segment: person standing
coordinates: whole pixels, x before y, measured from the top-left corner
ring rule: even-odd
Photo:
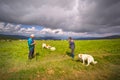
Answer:
[[[33,58],[35,45],[34,38],[34,34],[32,34],[31,34],[29,39],[28,37],[28,43],[29,51],[28,58],[31,59]]]
[[[69,47],[71,50],[71,56],[74,60],[74,54],[75,46],[74,39],[73,41],[72,37],[69,37],[68,39],[69,43]]]

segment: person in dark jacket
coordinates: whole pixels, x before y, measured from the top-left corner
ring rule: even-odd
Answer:
[[[71,50],[71,56],[74,60],[74,54],[75,46],[74,39],[73,41],[72,37],[69,37],[68,39],[69,43],[69,47]]]

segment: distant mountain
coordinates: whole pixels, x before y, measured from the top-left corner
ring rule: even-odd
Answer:
[[[100,37],[81,37],[77,38],[74,39],[78,40],[89,40],[98,39]]]
[[[30,37],[18,35],[10,35],[0,34],[0,39],[11,39],[15,40],[20,39],[28,39]],[[36,40],[60,40],[60,38],[56,37],[52,37],[48,36],[50,37],[35,37]]]
[[[100,37],[87,37],[81,38],[83,37],[77,38],[75,39],[77,40],[89,40],[102,39],[115,39],[120,38],[120,35],[112,35],[112,36]]]
[[[12,40],[21,39],[27,39],[29,37],[18,35],[10,35],[0,34],[0,39],[14,39]]]
[[[113,36],[107,36],[102,38],[105,39],[103,38],[107,39],[115,39],[120,38],[120,35],[111,35]]]
[[[35,37],[35,39],[40,40],[61,40],[61,38],[49,36],[50,37]]]
[[[80,40],[89,40],[102,39],[115,39],[120,38],[120,35],[113,35],[113,36],[99,37],[83,37],[85,38],[81,37],[79,38],[75,38],[73,39]],[[14,39],[12,40],[21,39],[28,39],[30,37],[18,35],[10,35],[0,34],[0,39]],[[47,37],[35,37],[36,40],[58,40],[65,39],[67,38],[55,37],[49,36]]]

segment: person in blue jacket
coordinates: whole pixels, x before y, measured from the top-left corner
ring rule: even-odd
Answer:
[[[74,60],[74,54],[75,46],[74,39],[73,41],[72,37],[69,37],[68,39],[69,43],[69,47],[71,50],[71,56]]]
[[[34,38],[34,34],[31,34],[29,39],[28,40],[29,53],[28,58],[31,59],[33,58],[35,45]]]

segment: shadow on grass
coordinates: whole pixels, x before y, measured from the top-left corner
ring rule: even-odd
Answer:
[[[37,52],[35,55],[36,61],[38,60],[38,56],[40,56],[40,53]]]
[[[66,52],[66,56],[67,54],[70,58],[71,57],[71,53],[67,51]]]
[[[79,62],[83,62],[78,59],[74,61]]]
[[[38,58],[40,55],[41,54],[37,52],[37,54],[36,52],[32,58],[28,58],[28,60],[31,60],[35,58],[37,61],[38,59]]]

